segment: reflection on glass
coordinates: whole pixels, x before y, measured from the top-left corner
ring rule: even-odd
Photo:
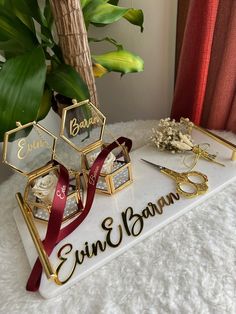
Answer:
[[[48,221],[52,206],[53,197],[55,192],[56,182],[50,188],[45,184],[39,185],[36,183],[42,181],[50,175],[59,175],[57,165],[53,170],[42,175],[36,177],[29,182],[26,189],[25,194],[25,200],[28,205],[31,209],[34,217],[44,221]],[[69,185],[66,203],[63,215],[63,221],[68,219],[81,212],[83,208],[79,205],[79,198],[83,199],[83,194],[84,192],[81,183],[81,176],[75,176],[71,173],[69,180]],[[39,187],[35,190],[35,186]],[[51,195],[51,191],[52,193],[52,198]]]
[[[85,103],[74,108],[67,110],[66,113],[63,134],[73,145],[77,149],[81,150],[100,140],[102,136],[103,126],[105,119],[101,113],[89,103]]]
[[[52,159],[55,138],[45,132],[36,125],[31,125],[28,127],[22,128],[13,133],[9,134],[6,157],[7,162],[21,171],[25,173],[29,173],[38,168],[42,167]]]

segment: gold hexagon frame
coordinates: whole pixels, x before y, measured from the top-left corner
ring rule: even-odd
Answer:
[[[52,153],[51,156],[51,160],[53,160],[55,155],[55,151],[57,139],[58,138],[42,126],[34,121],[23,125],[22,125],[19,123],[17,123],[17,128],[13,129],[9,131],[5,132],[4,136],[3,155],[3,162],[19,173],[25,175],[25,176],[29,176],[31,173],[31,171],[27,172],[22,170],[11,163],[7,160],[8,145],[9,141],[9,136],[22,130],[28,128],[32,126],[33,127],[37,128],[48,135],[53,139],[52,145],[53,146],[48,149],[50,149]]]
[[[98,146],[101,145],[105,126],[106,122],[106,117],[99,111],[97,107],[96,107],[88,100],[83,101],[78,103],[75,99],[73,105],[67,107],[63,109],[62,115],[62,119],[60,133],[60,137],[62,138],[77,151],[81,153],[84,153],[85,151],[89,151]],[[101,124],[102,122],[101,130],[99,138],[90,144],[83,147],[79,147],[72,142],[69,138],[65,136],[65,125],[68,112],[71,110],[84,106],[85,105],[89,105],[97,115],[100,122]]]

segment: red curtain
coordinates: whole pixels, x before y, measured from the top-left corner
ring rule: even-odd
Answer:
[[[189,117],[194,123],[202,125],[209,128],[220,129],[228,129],[236,131],[236,98],[235,94],[236,90],[236,0],[192,0],[190,1],[178,70],[172,112],[172,118]]]

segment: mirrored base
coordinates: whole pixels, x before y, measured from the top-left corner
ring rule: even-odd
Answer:
[[[115,189],[119,187],[129,181],[129,173],[128,168],[126,168],[122,170],[115,175],[113,176],[113,180]],[[108,191],[107,185],[105,179],[105,177],[101,177],[101,175],[98,180],[96,188],[100,190]],[[112,173],[119,169],[123,167],[126,163],[125,162],[115,161],[114,164]]]
[[[81,209],[78,209],[78,206],[77,201],[75,197],[71,197],[67,199],[66,206],[64,212],[63,219],[64,221],[68,219],[73,217],[80,212],[81,212]],[[33,214],[36,219],[39,219],[43,221],[48,222],[49,218],[49,213],[47,209],[45,208],[40,208],[35,206],[33,209]]]

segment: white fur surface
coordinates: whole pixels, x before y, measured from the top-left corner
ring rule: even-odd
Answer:
[[[45,300],[37,293],[29,293],[24,289],[30,272],[29,265],[13,217],[13,209],[17,207],[15,195],[19,188],[23,189],[23,180],[19,175],[15,174],[0,186],[1,205],[0,210],[0,313],[56,313],[83,313],[89,314],[104,313],[114,314],[133,313],[157,314],[172,313],[176,314],[205,313],[223,314],[228,313],[236,313],[236,181],[219,193],[177,220],[159,231],[130,250],[99,269],[57,298]],[[134,121],[132,122],[120,123],[110,126],[110,130],[117,136],[122,134],[131,138],[134,143],[134,148],[141,147],[151,135],[150,130],[158,121]],[[232,141],[236,142],[236,136],[228,132],[223,132],[223,136]]]

